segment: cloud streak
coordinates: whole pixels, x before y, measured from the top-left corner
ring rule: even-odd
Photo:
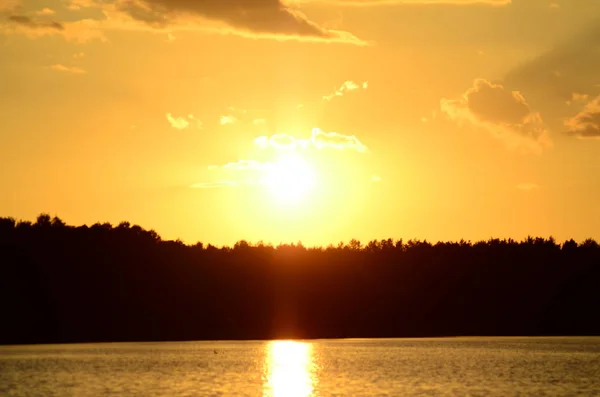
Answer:
[[[318,128],[313,128],[311,137],[311,141],[317,149],[324,149],[329,148],[337,150],[353,150],[362,153],[367,152],[368,148],[358,140],[358,138],[353,135],[345,135],[334,132],[325,132]]]
[[[35,19],[28,16],[20,15],[11,15],[4,21],[0,23],[0,34],[9,35],[22,35],[34,39],[47,36],[60,36],[69,42],[85,43],[91,40],[96,39],[103,41],[107,41],[103,31],[116,25],[112,24],[107,20],[83,19],[67,22],[60,22]]]
[[[240,160],[236,162],[231,162],[224,165],[220,168],[227,170],[236,171],[262,171],[269,168],[269,163],[262,163],[258,161],[254,160]]]
[[[325,132],[318,128],[313,128],[310,138],[306,139],[296,138],[288,134],[275,134],[271,136],[260,136],[254,139],[254,145],[261,149],[287,150],[308,149],[313,148],[319,150],[325,149],[344,150],[349,150],[364,153],[368,151],[367,146],[362,143],[353,135],[346,135],[335,132]]]
[[[208,182],[196,183],[189,186],[190,188],[199,189],[211,189],[215,188],[232,187],[236,186],[238,183],[234,181],[224,180],[220,181],[214,182]]]
[[[347,92],[355,91],[361,89],[368,89],[368,82],[366,81],[359,85],[353,81],[349,80],[346,81],[338,88],[332,93],[328,95],[323,96],[322,99],[326,101],[330,101],[334,98],[344,96]]]
[[[36,20],[24,15],[11,15],[7,19],[11,22],[25,27],[31,29],[45,29],[61,31],[64,30],[64,25],[58,22],[54,21],[46,21]]]
[[[51,69],[55,71],[73,74],[84,74],[88,73],[85,70],[78,67],[71,67],[60,64],[55,64],[48,67]]]

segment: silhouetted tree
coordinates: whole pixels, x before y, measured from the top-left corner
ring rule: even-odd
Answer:
[[[356,239],[325,247],[306,247],[300,242],[275,246],[261,242],[255,245],[241,239],[232,247],[219,247],[199,242],[189,247],[180,240],[163,241],[156,232],[124,221],[115,227],[108,223],[97,223],[91,226],[69,226],[57,217],[41,213],[35,223],[0,217],[0,307],[2,311],[1,343],[37,343],[101,341],[219,339],[252,339],[282,337],[398,337],[402,336],[600,334],[600,319],[595,313],[600,302],[600,247],[595,240],[555,242],[554,238],[529,237],[522,241],[491,238],[487,241],[431,242],[418,240],[373,240],[364,245]]]

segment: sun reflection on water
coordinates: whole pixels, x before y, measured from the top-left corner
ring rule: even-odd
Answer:
[[[312,395],[315,381],[314,376],[314,365],[312,355],[312,345],[309,343],[290,341],[272,341],[267,346],[265,366],[266,376],[266,382],[264,386],[264,397],[307,397]]]

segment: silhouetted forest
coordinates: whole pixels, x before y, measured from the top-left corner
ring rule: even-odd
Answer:
[[[458,335],[600,335],[600,246],[592,239],[580,243],[570,240],[560,244],[551,239],[529,238],[521,242],[495,239],[473,243],[381,240],[362,244],[356,240],[324,248],[307,248],[299,244],[273,246],[240,241],[233,247],[216,247],[199,243],[189,246],[179,241],[163,241],[156,232],[124,222],[115,227],[107,223],[90,226],[68,226],[60,219],[43,214],[33,223],[0,217],[0,248],[1,344],[106,341],[297,338],[443,336]]]

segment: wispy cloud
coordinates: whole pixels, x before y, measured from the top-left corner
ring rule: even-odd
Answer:
[[[49,36],[60,36],[70,42],[85,43],[91,40],[107,41],[104,31],[109,23],[104,20],[86,19],[82,19],[74,21],[62,22],[35,19],[24,15],[12,15],[7,18],[5,22],[0,21],[0,34],[7,35],[22,35],[34,39]]]
[[[358,140],[358,138],[353,135],[346,135],[335,132],[325,132],[318,128],[313,128],[311,137],[311,141],[317,149],[321,149],[330,148],[338,150],[352,150],[363,153],[368,151],[368,148]]]
[[[349,92],[361,89],[368,89],[368,82],[366,81],[361,84],[358,84],[353,81],[349,80],[343,83],[340,87],[330,94],[322,97],[324,101],[331,101],[333,98],[342,96]]]
[[[55,64],[48,67],[51,69],[56,71],[74,74],[84,74],[88,73],[85,70],[78,67],[71,67],[60,64]]]
[[[196,183],[189,186],[190,188],[199,189],[207,189],[216,188],[231,187],[235,186],[238,184],[236,181],[222,180],[223,181],[212,182],[208,182]]]
[[[262,149],[272,148],[278,150],[293,150],[297,148],[301,145],[307,145],[304,143],[309,141],[298,139],[288,134],[280,133],[279,134],[275,134],[269,137],[265,136],[260,136],[254,139],[254,145]]]
[[[166,113],[166,117],[169,122],[173,128],[180,130],[182,130],[188,128],[190,124],[184,117],[175,117],[170,113]]]
[[[583,110],[579,113],[565,122],[565,125],[569,128],[568,133],[582,139],[600,139],[600,95],[587,104]]]
[[[12,15],[8,17],[8,21],[21,26],[31,29],[37,29],[44,30],[46,29],[59,31],[64,30],[64,25],[58,22],[54,21],[48,21],[33,19],[31,17],[23,15]]]
[[[254,171],[261,171],[269,168],[269,164],[260,162],[255,160],[239,160],[239,161],[227,163],[221,167],[226,170],[241,171],[241,170]]]
[[[260,136],[254,139],[254,143],[258,148],[263,149],[271,148],[277,150],[285,150],[308,149],[312,148],[321,150],[322,149],[349,150],[355,151],[363,153],[368,151],[367,146],[360,142],[358,138],[353,135],[346,135],[335,132],[325,132],[318,128],[313,128],[311,135],[308,139],[297,138],[291,135],[282,133],[269,136]]]
[[[101,2],[97,0],[67,0],[67,8],[71,10],[76,11],[87,8],[97,8],[101,7]]]
[[[189,114],[188,117],[191,120],[195,122],[196,126],[198,129],[202,129],[204,125],[204,123],[200,120],[196,118],[193,114]]]
[[[466,91],[459,100],[441,99],[441,110],[452,119],[461,123],[466,121],[489,131],[494,137],[503,141],[509,146],[525,152],[541,153],[542,149],[550,146],[551,142],[543,122],[539,113],[533,112],[521,93],[517,91],[508,91],[501,85],[492,83],[484,79],[477,79],[472,87]]]
[[[571,99],[566,101],[567,106],[568,105],[572,105],[574,103],[580,102],[584,102],[589,100],[589,94],[573,93]]]
[[[231,115],[225,115],[220,117],[220,124],[223,125],[234,124],[238,121],[236,117]]]
[[[192,125],[191,122],[195,124],[198,129],[203,129],[203,122],[195,117],[193,114],[187,114],[187,118],[182,116],[178,117],[173,116],[172,113],[166,113],[166,118],[169,122],[173,128],[180,130],[186,129]]]
[[[53,15],[57,13],[53,10],[49,8],[44,8],[40,10],[35,12],[36,15],[44,16]]]

